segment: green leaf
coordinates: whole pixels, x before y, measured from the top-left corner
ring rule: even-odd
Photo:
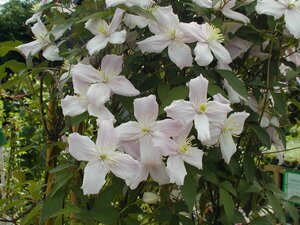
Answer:
[[[249,155],[245,155],[243,163],[244,172],[247,180],[248,181],[252,183],[254,181],[256,169],[255,163],[253,157],[252,157]]]
[[[273,225],[269,218],[267,217],[260,217],[253,219],[249,225]]]
[[[195,178],[193,173],[188,173],[185,178],[184,183],[184,184],[181,188],[181,192],[183,196],[184,200],[188,207],[190,214],[193,210],[193,207],[195,203],[196,199],[196,195],[197,189],[196,190],[197,184],[197,182]]]
[[[234,216],[235,206],[234,202],[232,198],[232,197],[228,191],[221,187],[219,191],[220,197],[220,205],[223,205],[227,219],[227,221],[232,221]]]
[[[188,95],[188,88],[184,86],[179,86],[181,87],[176,87],[172,89],[172,90],[168,92],[167,96],[163,99],[161,99],[162,104],[161,104],[159,113],[161,114],[164,112],[164,108],[172,103],[172,101],[180,99],[185,99]]]
[[[257,125],[251,124],[247,125],[252,129],[263,145],[267,147],[267,148],[271,148],[271,142],[268,134],[265,130],[265,129]]]
[[[0,57],[2,57],[6,55],[9,51],[17,51],[16,47],[22,44],[22,42],[20,41],[4,41],[6,42],[1,42],[0,45]]]
[[[182,224],[183,225],[194,225],[194,223],[191,219],[186,217],[182,215],[179,215],[179,219]]]
[[[286,76],[286,80],[290,80],[296,77],[300,74],[299,71],[297,71],[289,70],[288,72],[287,70]]]
[[[60,210],[63,206],[63,202],[65,195],[65,190],[62,189],[62,190],[57,191],[56,194],[51,197],[49,195],[45,200],[42,208],[41,215],[41,223],[45,222],[45,221]]]
[[[231,71],[227,70],[221,70],[219,69],[215,71],[220,75],[225,79],[226,79],[230,86],[239,94],[243,97],[247,99],[247,91],[244,84],[236,75],[236,74]]]
[[[271,91],[272,96],[274,101],[274,106],[278,111],[280,114],[285,115],[286,111],[286,94],[284,92],[278,93],[273,92],[275,91]]]
[[[299,222],[299,214],[296,208],[293,204],[287,202],[283,202],[283,206],[285,209],[290,215],[295,223]]]
[[[271,206],[274,211],[274,215],[280,220],[282,224],[286,224],[285,215],[280,204],[279,199],[276,198],[273,192],[267,192],[266,194],[267,196],[269,205]]]
[[[33,224],[33,221],[34,217],[37,217],[39,213],[42,208],[42,204],[39,204],[37,205],[32,209],[30,211],[22,220],[22,224],[21,222],[22,225]]]
[[[222,187],[233,195],[236,196],[237,196],[236,190],[235,189],[229,181],[225,181],[221,182],[220,186]]]

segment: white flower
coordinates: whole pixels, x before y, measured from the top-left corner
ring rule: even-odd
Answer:
[[[236,136],[240,135],[243,130],[244,124],[245,121],[250,114],[245,112],[238,112],[230,115],[228,119],[224,122],[220,123],[212,123],[210,129],[211,135],[211,139],[203,144],[210,146],[219,143],[224,161],[225,161],[228,165],[232,156],[236,151],[236,145],[232,137],[232,136]]]
[[[275,19],[279,19],[280,17],[284,15],[284,18],[286,27],[291,34],[296,38],[300,38],[300,27],[298,23],[299,20],[300,22],[300,1],[296,0],[277,0],[279,1],[273,0],[258,0],[257,2],[256,9],[257,13],[262,14],[271,15],[269,16],[274,16]]]
[[[125,42],[126,36],[126,30],[118,31],[116,31],[121,23],[124,11],[118,8],[117,8],[115,12],[114,16],[110,24],[100,18],[88,20],[85,24],[85,28],[89,30],[91,33],[95,35],[95,37],[90,40],[87,44],[86,47],[89,52],[90,55],[97,53],[104,48],[105,48],[108,43],[117,44],[121,44]]]
[[[88,161],[88,162],[84,170],[84,175],[82,187],[84,194],[97,194],[105,183],[106,174],[111,171],[115,175],[125,180],[127,184],[131,183],[135,173],[138,169],[139,165],[137,161],[133,159],[130,155],[116,151],[119,139],[117,134],[110,120],[107,120],[100,123],[96,144],[88,137],[75,133],[71,134],[68,139],[70,154],[76,159],[80,161]]]
[[[150,204],[154,204],[160,200],[160,199],[159,195],[156,194],[152,192],[144,192],[142,199],[144,203]]]
[[[135,5],[145,8],[143,7],[148,7],[148,6],[153,4],[154,2],[151,0],[108,0],[104,1],[106,2],[106,7],[112,7],[117,5],[124,4],[128,7],[130,7]]]
[[[37,18],[37,22],[31,29],[36,39],[36,40],[26,44],[21,45],[15,48],[17,48],[27,59],[29,55],[29,54],[34,55],[40,51],[41,50],[43,50],[43,56],[50,61],[61,60],[63,59],[58,55],[59,51],[58,47],[52,42],[51,43],[50,37],[46,28],[42,22],[39,18]],[[53,34],[55,41],[63,35],[62,31],[58,32],[51,32],[51,34]]]
[[[223,104],[217,101],[208,101],[207,96],[208,80],[201,75],[189,81],[189,101],[179,100],[173,101],[171,105],[165,108],[168,116],[172,118],[181,120],[188,124],[194,121],[195,127],[197,131],[198,135],[198,139],[201,141],[205,141],[210,139],[209,122],[220,122],[224,121],[227,117],[227,113],[232,110],[228,104]]]
[[[148,27],[155,35],[137,43],[142,52],[158,53],[162,52],[166,48],[168,48],[168,54],[172,62],[173,62],[181,69],[187,67],[192,66],[193,60],[190,47],[184,43],[192,43],[185,37],[186,35],[181,28],[181,24],[179,21],[178,16],[173,13],[171,6],[167,7],[160,7],[153,12],[153,14],[158,22]]]

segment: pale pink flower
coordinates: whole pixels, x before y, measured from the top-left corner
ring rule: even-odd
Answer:
[[[195,56],[195,60],[199,66],[204,66],[209,65],[213,60],[213,54],[220,61],[225,64],[229,64],[232,61],[229,53],[221,43],[225,40],[220,30],[216,27],[207,23],[202,24],[200,25],[194,22],[182,25],[181,28],[186,33],[189,38],[190,42],[198,42],[194,50]]]
[[[230,115],[227,120],[226,120],[221,123],[212,123],[210,127],[211,139],[203,143],[209,146],[219,143],[223,159],[228,165],[232,156],[237,150],[236,145],[234,141],[232,136],[236,136],[240,135],[243,130],[244,124],[245,121],[250,114],[245,112],[238,112]]]
[[[284,15],[284,18],[286,27],[291,34],[296,38],[300,38],[300,27],[298,21],[300,21],[300,1],[296,0],[277,0],[279,1],[273,0],[257,0],[256,10],[258,14],[264,14],[272,16],[276,19],[280,19],[279,18]]]
[[[101,106],[107,101],[109,100],[111,94],[116,94],[124,96],[134,96],[139,95],[139,92],[126,77],[119,75],[122,72],[123,56],[111,55],[107,55],[102,58],[101,64],[101,68],[99,71],[90,65],[79,64],[72,66],[71,72],[73,80],[74,89],[75,93],[78,93],[80,87],[89,86],[88,90],[86,95],[90,102],[96,105],[96,107]]]
[[[114,16],[110,24],[109,24],[104,20],[100,18],[95,18],[88,20],[85,24],[85,28],[89,30],[95,37],[90,40],[87,44],[86,47],[89,52],[90,55],[97,53],[101,50],[106,47],[108,43],[115,44],[121,44],[125,42],[126,36],[126,30],[118,31],[117,30],[121,23],[124,11],[118,8],[117,8],[115,12]]]
[[[166,168],[168,176],[170,177],[170,182],[175,183],[178,185],[183,185],[184,183],[184,179],[187,173],[186,169],[185,168],[184,162],[188,164],[192,165],[198,168],[198,169],[202,169],[202,163],[203,151],[192,145],[191,140],[192,142],[192,137],[188,138],[188,136],[191,130],[192,126],[192,124],[188,124],[182,129],[181,130],[180,135],[176,137],[173,137],[177,145],[177,154],[173,155],[170,155],[167,160],[167,168]]]
[[[166,48],[168,48],[168,54],[172,62],[173,62],[181,69],[187,67],[192,66],[193,60],[190,47],[184,43],[191,43],[186,36],[185,32],[181,28],[182,25],[179,21],[178,16],[173,13],[171,6],[167,7],[160,7],[153,12],[153,14],[158,22],[148,27],[155,35],[137,43],[142,52],[158,53],[162,52]]]
[[[158,105],[156,101],[156,97],[154,95],[150,95],[142,98],[138,98],[134,100],[134,114],[137,122],[131,121],[122,124],[116,128],[122,142],[135,141],[139,142],[140,148],[140,154],[141,162],[153,165],[157,164],[161,165],[161,159],[162,155],[168,155],[176,153],[176,145],[174,141],[169,137],[178,135],[180,130],[182,126],[181,122],[177,120],[168,119],[157,121],[158,111]]]
[[[58,56],[59,50],[57,46],[57,45],[50,40],[50,37],[47,30],[45,26],[39,18],[37,18],[37,23],[33,25],[31,29],[36,39],[36,40],[29,43],[24,44],[17,47],[15,48],[18,49],[27,59],[30,54],[34,55],[40,51],[43,50],[43,56],[48,60],[53,61],[58,60],[62,60],[62,57]],[[54,40],[56,40],[60,38],[63,34],[63,32],[59,31],[61,32],[52,32],[50,33],[54,36]]]
[[[201,75],[189,81],[189,100],[191,101],[179,100],[173,101],[171,105],[165,108],[168,116],[172,118],[181,120],[186,123],[190,123],[194,121],[195,127],[197,131],[198,135],[198,139],[201,141],[205,141],[210,139],[209,122],[220,122],[224,121],[227,117],[227,113],[232,110],[228,104],[223,104],[217,101],[208,101],[207,96],[208,80]]]
[[[84,175],[82,187],[84,194],[97,194],[105,183],[105,176],[111,171],[116,176],[124,179],[127,184],[130,184],[136,171],[138,170],[139,166],[138,162],[129,155],[116,151],[118,144],[119,138],[113,126],[112,121],[107,120],[100,123],[96,144],[87,136],[83,136],[77,133],[72,133],[68,139],[70,154],[76,159],[80,161],[86,161],[88,162],[84,170]]]

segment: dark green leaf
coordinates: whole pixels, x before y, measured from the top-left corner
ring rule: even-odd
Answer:
[[[181,188],[181,192],[186,203],[189,209],[190,214],[191,213],[196,200],[196,189],[197,183],[195,178],[193,174],[192,173],[188,173],[185,178],[184,183],[184,184]]]
[[[228,222],[233,220],[235,208],[235,205],[231,195],[230,194],[230,193],[223,188],[220,188],[219,192],[220,196],[220,205],[223,205],[227,219]]]
[[[271,146],[271,142],[268,134],[265,130],[265,129],[257,125],[251,124],[249,126],[254,132],[261,142],[262,144],[268,148],[272,147]]]

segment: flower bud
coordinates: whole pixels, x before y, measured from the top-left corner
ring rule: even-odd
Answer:
[[[159,201],[160,197],[156,194],[152,192],[145,192],[143,195],[142,199],[144,203],[150,204],[154,204]]]

